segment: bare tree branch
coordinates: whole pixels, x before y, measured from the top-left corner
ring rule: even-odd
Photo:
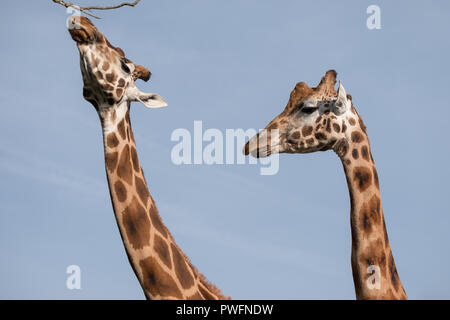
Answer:
[[[92,10],[108,10],[120,8],[124,6],[129,6],[133,7],[137,5],[140,1],[141,0],[137,0],[133,2],[124,2],[120,4],[112,6],[92,6],[80,7],[70,2],[66,2],[61,0],[53,0],[53,2],[62,5],[67,8],[70,7],[75,8],[75,9],[88,15],[95,18],[100,19],[100,17],[96,16],[89,12]]]

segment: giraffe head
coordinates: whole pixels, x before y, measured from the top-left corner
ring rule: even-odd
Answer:
[[[84,98],[91,103],[99,112],[108,109],[125,101],[129,102],[136,101],[140,102],[150,108],[166,107],[168,105],[158,94],[141,92],[135,85],[135,80],[140,79],[147,81],[150,79],[151,74],[148,69],[140,65],[135,65],[132,61],[125,57],[124,51],[120,48],[112,46],[108,40],[95,26],[88,18],[80,16],[72,16],[69,21],[69,31],[72,38],[76,43],[80,53],[80,65],[84,82],[83,93]]]
[[[338,154],[342,153],[342,148],[348,148],[348,137],[347,127],[357,124],[355,119],[359,119],[352,105],[351,96],[346,94],[344,87],[340,83],[337,92],[334,88],[337,74],[334,70],[330,70],[324,76],[317,87],[312,88],[303,82],[298,83],[290,95],[289,101],[283,112],[276,117],[258,134],[247,143],[244,149],[244,155],[250,154],[256,157],[265,157],[273,153],[307,153],[334,149]]]

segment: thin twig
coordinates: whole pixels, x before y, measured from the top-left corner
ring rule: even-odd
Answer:
[[[124,6],[129,6],[133,7],[137,5],[140,1],[141,0],[137,0],[133,2],[125,2],[117,5],[111,6],[94,6],[80,7],[72,3],[63,1],[61,0],[53,0],[53,2],[62,5],[67,8],[70,7],[75,8],[75,9],[88,15],[95,18],[100,19],[100,17],[98,17],[89,12],[89,11],[94,10],[108,10],[120,8]]]

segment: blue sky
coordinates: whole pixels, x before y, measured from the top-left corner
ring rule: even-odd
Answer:
[[[448,147],[450,66],[449,61],[450,4],[446,1],[347,1],[344,5],[334,1],[165,1],[142,1],[138,7],[99,13],[104,19],[94,22],[113,44],[122,47],[130,59],[149,68],[153,74],[151,82],[138,84],[142,90],[161,94],[170,105],[162,110],[149,110],[142,105],[132,104],[132,120],[141,163],[164,221],[195,266],[226,293],[236,299],[354,299],[350,262],[349,198],[341,163],[333,152],[304,155],[281,155],[278,175],[261,177],[257,165],[205,165],[175,166],[171,161],[171,133],[178,128],[193,130],[194,120],[202,120],[204,128],[262,128],[285,107],[290,91],[299,80],[314,86],[328,69],[335,69],[367,126],[380,179],[386,223],[398,271],[410,299],[450,299],[450,250],[448,190],[450,152]],[[0,14],[1,51],[0,182],[0,299],[143,299],[143,294],[127,260],[113,214],[106,183],[100,124],[93,108],[83,98],[78,52],[65,27],[66,9],[49,1],[11,1],[3,4]],[[372,3],[381,6],[381,30],[366,29],[366,8]],[[81,266],[81,290],[66,289],[66,267],[73,264]],[[92,1],[78,1],[82,5],[93,5]]]

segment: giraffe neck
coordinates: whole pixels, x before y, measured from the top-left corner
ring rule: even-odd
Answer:
[[[129,116],[129,103],[124,102],[120,105],[107,109],[100,109],[99,115],[102,123],[106,170],[111,199],[116,219],[129,261],[148,299],[221,299],[225,298],[215,286],[207,282],[204,276],[197,271],[186,256],[176,244],[173,238],[161,219],[154,201],[149,192],[142,168],[139,163]]]
[[[381,203],[379,182],[375,164],[372,157],[369,141],[364,125],[360,122],[363,129],[359,128],[349,133],[348,139],[341,143],[341,147],[338,153],[342,161],[350,194],[351,206],[351,223],[352,245],[351,263],[356,294],[357,299],[408,299],[397,272],[389,242]],[[377,279],[379,280],[380,287],[375,286]]]

